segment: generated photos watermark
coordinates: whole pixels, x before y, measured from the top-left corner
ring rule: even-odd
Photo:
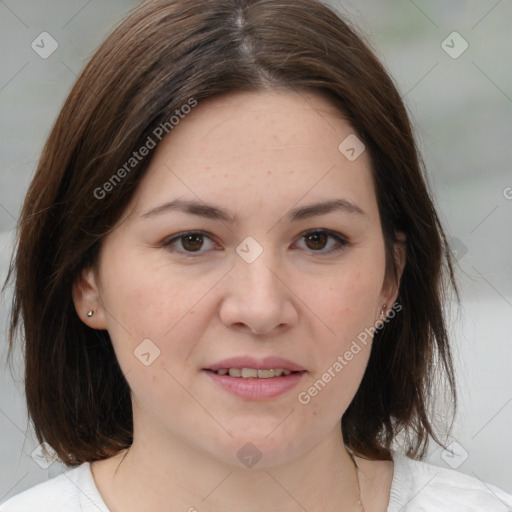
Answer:
[[[373,339],[375,332],[385,324],[392,320],[402,309],[402,305],[396,302],[395,303],[382,321],[380,318],[372,327],[366,328],[353,340],[349,349],[345,351],[343,355],[338,355],[336,359],[322,375],[305,391],[301,391],[297,397],[300,404],[305,405],[310,403],[311,399],[319,394],[326,386],[330,382],[347,366],[362,349],[361,344],[366,346],[369,340]]]
[[[93,194],[96,199],[100,200],[105,198],[107,194],[113,190],[126,176],[129,173],[149,154],[163,138],[179,124],[180,120],[190,113],[193,107],[197,106],[198,102],[195,98],[190,98],[186,104],[175,110],[175,115],[170,116],[169,120],[162,123],[153,130],[152,135],[149,135],[144,143],[137,151],[133,151],[132,155],[102,186],[95,188]]]

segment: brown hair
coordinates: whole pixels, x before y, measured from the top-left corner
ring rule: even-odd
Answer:
[[[450,285],[457,292],[448,245],[426,183],[407,113],[393,82],[366,43],[335,11],[316,0],[157,0],[141,3],[105,40],[82,71],[63,106],[43,150],[36,173],[25,198],[18,229],[18,238],[6,283],[16,274],[9,335],[10,351],[21,325],[25,340],[25,386],[29,414],[40,442],[46,441],[67,466],[107,458],[131,445],[133,429],[130,390],[116,359],[107,331],[90,329],[76,314],[71,292],[73,282],[82,269],[95,264],[102,239],[114,227],[132,197],[152,158],[150,153],[110,187],[103,187],[113,176],[154,133],[187,103],[234,91],[253,91],[278,88],[315,91],[328,96],[352,125],[369,151],[386,249],[387,274],[397,280],[396,231],[406,233],[406,262],[399,288],[400,313],[376,333],[368,367],[356,395],[343,417],[342,430],[347,448],[371,459],[390,459],[391,443],[400,432],[405,434],[407,455],[424,458],[430,436],[439,443],[429,413],[437,374],[446,378],[455,411],[456,390],[443,306]],[[97,193],[101,186],[110,193]]]

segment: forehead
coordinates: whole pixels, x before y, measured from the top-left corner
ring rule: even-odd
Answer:
[[[280,90],[267,92],[238,92],[208,99],[199,103],[188,115],[184,116],[158,146],[148,170],[137,190],[135,202],[139,211],[160,201],[171,199],[170,195],[199,199],[215,199],[222,202],[238,203],[241,208],[251,199],[265,202],[278,201],[291,207],[302,199],[306,202],[332,192],[345,193],[351,199],[367,202],[373,199],[373,184],[370,157],[365,150],[352,162],[340,150],[340,144],[349,137],[356,136],[353,128],[338,109],[324,96],[309,92],[292,90]]]
[[[237,92],[211,98],[201,101],[190,114],[186,116],[167,138],[165,146],[176,149],[186,139],[191,142],[215,145],[219,146],[219,157],[222,148],[231,143],[231,154],[246,153],[251,149],[257,151],[263,148],[276,150],[289,148],[293,146],[328,146],[333,142],[325,139],[322,135],[326,130],[337,130],[333,123],[337,119],[338,130],[343,123],[347,129],[351,129],[339,110],[323,96],[309,92],[289,89],[284,90],[249,92]]]

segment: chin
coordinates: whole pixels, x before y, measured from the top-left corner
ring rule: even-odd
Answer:
[[[288,462],[300,454],[300,446],[294,446],[293,439],[290,435],[284,436],[282,432],[278,433],[276,428],[277,424],[273,423],[269,428],[263,428],[259,430],[253,428],[250,433],[243,430],[236,430],[243,433],[227,440],[222,451],[218,451],[220,446],[216,445],[211,453],[216,458],[240,468],[254,469],[263,469],[277,466]],[[301,444],[303,440],[297,439],[297,444]],[[275,430],[274,434],[271,433]]]

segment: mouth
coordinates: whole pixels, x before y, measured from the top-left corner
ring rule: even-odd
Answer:
[[[261,400],[276,397],[289,391],[296,386],[307,372],[303,367],[290,361],[276,357],[269,357],[259,360],[249,357],[238,357],[224,360],[203,369],[203,373],[207,375],[218,386],[229,393],[248,400]]]
[[[206,369],[206,371],[214,372],[218,375],[229,375],[230,377],[248,379],[268,379],[291,375],[293,373],[301,373],[299,372],[281,368],[261,369],[249,368],[243,367],[245,368],[223,368],[216,370]]]

